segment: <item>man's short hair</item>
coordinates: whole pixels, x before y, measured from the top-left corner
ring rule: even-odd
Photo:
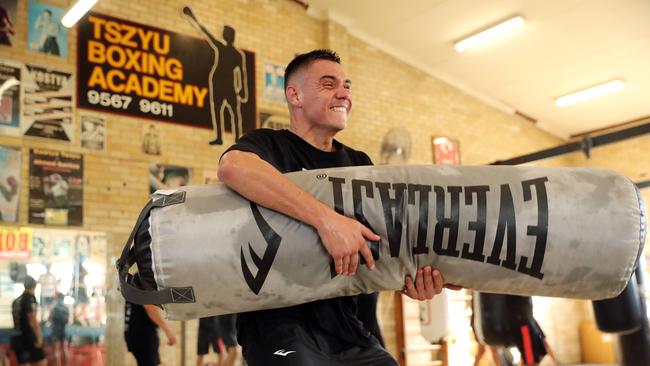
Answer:
[[[340,57],[333,51],[329,49],[319,49],[306,53],[297,55],[286,67],[284,76],[285,88],[288,84],[290,78],[297,72],[301,69],[307,67],[313,62],[317,60],[326,60],[338,63],[341,63]]]
[[[37,281],[32,277],[28,275],[24,278],[23,282],[24,288],[27,289],[33,289],[36,287],[37,283]]]

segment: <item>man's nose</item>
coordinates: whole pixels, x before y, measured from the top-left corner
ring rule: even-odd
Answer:
[[[344,87],[340,87],[337,91],[336,96],[338,99],[350,99],[351,97],[351,92],[349,88]]]

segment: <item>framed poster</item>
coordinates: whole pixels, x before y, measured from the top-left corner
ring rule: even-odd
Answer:
[[[18,222],[19,202],[20,193],[21,165],[21,152],[20,148],[9,147],[0,145],[0,222],[10,222],[14,223]]]
[[[460,150],[459,141],[445,137],[439,137],[433,136],[432,140],[433,160],[434,164],[443,165],[457,165],[461,164],[460,154]]]
[[[23,92],[22,117],[21,123],[23,135],[66,141],[72,141],[74,132],[73,118],[74,114],[74,77],[72,73],[33,65],[24,65],[22,76],[23,80]]]
[[[29,50],[35,51],[67,58],[67,51],[68,29],[61,24],[61,20],[65,12],[63,8],[52,5],[30,0],[29,5],[29,9],[28,40],[27,45]]]
[[[21,81],[21,64],[10,62],[11,61],[0,60],[0,134],[12,135],[16,136],[20,134],[19,124],[20,118],[20,103]]]
[[[81,147],[94,150],[104,150],[106,142],[106,124],[103,118],[97,116],[85,115],[80,116],[81,122],[81,134],[80,139]]]
[[[77,153],[38,149],[30,149],[29,172],[29,223],[39,224],[81,226],[83,221],[83,156]]]
[[[0,45],[7,46],[12,46],[15,41],[16,33],[16,26],[17,0],[0,0]]]

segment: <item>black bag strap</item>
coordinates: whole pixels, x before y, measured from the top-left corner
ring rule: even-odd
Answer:
[[[120,291],[123,297],[129,302],[142,305],[149,304],[188,303],[196,302],[192,286],[184,287],[171,287],[159,290],[142,290],[134,285],[134,276],[128,272],[131,266],[136,263],[134,244],[134,239],[141,226],[144,221],[149,219],[151,210],[158,207],[163,207],[185,202],[186,191],[177,191],[169,195],[154,195],[145,206],[140,213],[132,231],[123,249],[121,256],[116,262],[116,266],[120,283]]]

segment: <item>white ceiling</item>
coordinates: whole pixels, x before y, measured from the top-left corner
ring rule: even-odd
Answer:
[[[561,138],[650,116],[650,0],[308,0],[308,13],[322,19],[330,19],[345,26],[351,34],[420,69],[502,110],[512,113],[517,111],[536,120],[539,127]],[[516,14],[523,16],[526,21],[524,27],[494,43],[458,54],[453,48],[454,42]],[[562,108],[555,107],[554,100],[559,96],[617,78],[623,79],[626,84],[624,90],[584,103]]]

